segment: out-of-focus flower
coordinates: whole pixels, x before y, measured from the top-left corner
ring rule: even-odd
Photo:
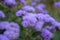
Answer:
[[[45,29],[46,29],[53,33],[56,32],[55,26],[46,26]]]
[[[7,37],[11,40],[17,39],[19,35],[19,33],[16,33],[12,31],[5,31],[3,35]]]
[[[44,22],[42,21],[38,21],[35,26],[35,28],[37,31],[41,31],[44,24]]]
[[[28,27],[29,25],[27,21],[22,21],[23,28],[24,27]]]
[[[0,22],[0,29],[2,30],[6,29],[5,30],[2,35],[7,37],[9,40],[13,40],[18,38],[19,36],[20,30],[19,29],[19,25],[17,23],[4,21],[2,22]],[[1,38],[1,40],[2,40],[2,39]],[[3,40],[4,40],[4,39],[3,38]]]
[[[40,21],[44,21],[44,14],[40,13],[41,14],[37,14],[36,18]]]
[[[44,10],[40,13],[47,14],[49,13],[48,10]]]
[[[0,10],[0,18],[5,18],[6,17],[4,13],[2,13],[4,12]]]
[[[20,0],[20,3],[24,5],[23,6],[27,5],[27,4],[26,0]]]
[[[60,22],[57,22],[53,25],[56,25],[54,26],[60,30]]]
[[[4,0],[5,4],[6,5],[12,7],[16,6],[16,0]]]
[[[36,6],[36,11],[40,13],[41,13],[45,10],[43,9],[47,6],[44,4],[40,4]]]
[[[22,9],[28,12],[35,12],[35,8],[31,6],[27,5],[22,8]]]
[[[60,2],[55,2],[54,5],[56,7],[60,7]]]
[[[6,36],[2,35],[0,35],[0,40],[9,40]]]
[[[44,4],[39,4],[35,7],[40,8],[46,8],[46,5]]]
[[[20,10],[16,12],[16,16],[23,16],[27,14],[27,12],[23,10]]]
[[[0,29],[3,29],[1,30],[6,29],[7,29],[8,26],[9,28],[9,22],[5,21],[1,22],[0,23]]]
[[[24,22],[25,22],[30,26],[34,26],[37,21],[36,16],[36,15],[31,13],[29,14],[28,14],[24,16],[22,17],[24,18],[22,18]],[[24,23],[23,22],[23,24],[24,24]]]
[[[53,36],[53,33],[46,29],[43,29],[41,35],[43,38],[53,38],[54,34]]]

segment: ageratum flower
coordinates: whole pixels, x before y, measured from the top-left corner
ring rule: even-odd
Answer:
[[[20,33],[19,29],[19,25],[17,23],[11,22],[9,26],[9,28],[8,26],[6,30],[8,30],[4,32],[4,35],[10,39],[11,40],[17,39],[19,36],[19,31]]]
[[[34,26],[37,21],[36,16],[36,15],[31,13],[29,14],[28,14],[22,17],[24,18],[22,18],[23,22],[22,25],[25,25],[24,23],[24,22],[27,23],[26,25],[33,26]]]
[[[49,23],[54,24],[54,22],[56,22],[54,18],[47,14],[43,15],[45,16],[44,19],[45,22],[51,22]]]
[[[4,34],[4,36],[8,37],[10,40],[14,40],[18,38],[19,34],[18,36],[19,33],[16,33],[12,31],[5,31]]]
[[[5,36],[0,34],[0,40],[10,40]]]
[[[16,0],[4,0],[5,4],[6,5],[12,7],[16,6]]]
[[[38,21],[44,21],[44,14],[40,13],[41,14],[37,14],[36,19],[37,17]]]
[[[55,2],[54,5],[56,7],[60,7],[60,2]]]
[[[19,25],[17,23],[11,22],[9,26],[11,26],[6,29],[7,30],[17,32],[19,33]]]
[[[39,2],[42,0],[31,0],[31,4],[32,6],[36,6],[38,1]]]
[[[36,6],[36,10],[37,12],[42,13],[43,12],[45,7],[46,7],[44,4],[40,4]]]
[[[53,38],[54,34],[53,36],[53,33],[46,29],[43,29],[41,35],[43,38],[51,38],[49,39]]]
[[[3,30],[5,29],[6,30],[2,33],[4,34],[0,34],[6,37],[10,40],[13,40],[18,38],[19,36],[19,31],[20,33],[19,29],[19,25],[17,23],[11,22],[10,23],[6,21],[2,21],[4,22],[0,22],[0,29]],[[1,38],[3,38],[2,36]]]
[[[37,31],[41,31],[44,24],[44,22],[42,21],[38,21],[35,26],[35,28]]]
[[[28,12],[35,12],[35,8],[31,6],[27,5],[22,8],[22,9]]]
[[[44,40],[52,40],[49,38],[44,38]]]
[[[46,26],[45,29],[46,29],[53,33],[56,32],[55,26],[54,25],[52,26]]]
[[[46,8],[46,5],[44,4],[39,4],[35,7],[40,8]]]
[[[29,25],[27,21],[22,21],[23,28],[24,27],[28,27]]]
[[[60,30],[60,22],[57,22],[53,25],[56,25],[54,26]]]
[[[8,26],[9,28],[9,22],[5,21],[1,22],[0,23],[0,28],[1,30],[6,29],[7,29]]]
[[[0,18],[5,18],[5,16],[4,12],[0,10]]]
[[[20,3],[24,5],[24,6],[28,4],[27,3],[26,0],[20,0]]]
[[[20,10],[16,12],[16,16],[23,16],[27,14],[27,12],[23,10]]]
[[[49,13],[48,10],[44,10],[40,13],[47,14]]]

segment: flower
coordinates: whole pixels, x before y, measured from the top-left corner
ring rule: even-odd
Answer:
[[[20,10],[16,12],[16,16],[23,16],[27,14],[27,12],[23,10]]]
[[[20,33],[16,33],[12,31],[5,31],[3,35],[7,37],[11,40],[17,39],[19,35],[18,34]]]
[[[0,34],[0,40],[10,40],[5,36]]]
[[[43,38],[53,38],[54,34],[53,36],[53,33],[46,29],[43,29],[41,35]]]
[[[55,2],[54,5],[56,7],[60,7],[60,2]]]
[[[0,18],[5,18],[5,16],[4,12],[0,10]]]
[[[19,30],[19,25],[16,23],[14,22],[3,21],[3,22],[0,22],[0,29],[3,30],[5,29],[5,30],[2,35],[8,38],[9,40],[14,40],[14,39],[17,39],[19,37],[20,30]],[[3,37],[0,37],[3,38]],[[6,39],[6,40],[8,40]],[[2,39],[1,40],[2,40]],[[4,40],[4,39],[3,39]]]
[[[35,26],[35,28],[37,31],[41,31],[44,24],[44,22],[42,21],[38,21]]]
[[[28,12],[35,12],[35,8],[31,6],[27,5],[23,7],[22,8],[22,9]]]
[[[12,7],[16,6],[16,0],[4,0],[5,4],[8,6]]]
[[[38,21],[44,21],[44,14],[40,14],[42,13],[38,14],[37,13],[36,19],[37,17]]]
[[[0,23],[0,28],[1,30],[6,29],[7,29],[8,26],[9,28],[9,22],[5,21],[1,22]]]
[[[20,3],[24,5],[27,5],[26,0],[20,0]]]
[[[37,21],[37,19],[36,19],[36,14],[32,14],[32,13],[28,14],[22,17],[22,20],[23,20],[23,25],[26,25],[26,26],[29,25],[29,26],[34,26]],[[25,24],[24,24],[25,23]]]

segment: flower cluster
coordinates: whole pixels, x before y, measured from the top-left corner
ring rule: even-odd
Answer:
[[[0,30],[6,30],[2,33],[4,34],[0,34],[0,40],[14,40],[18,38],[19,36],[19,31],[20,33],[19,29],[19,25],[17,23],[4,21],[2,22],[0,22]]]
[[[41,36],[45,39],[43,40],[49,40],[53,38],[54,36],[54,34],[52,33],[56,32],[56,28],[55,30],[56,26],[60,31],[60,23],[57,22],[53,17],[49,15],[49,13],[46,9],[45,10],[46,6],[45,4],[39,4],[35,6],[31,5],[30,7],[30,5],[26,5],[21,8],[23,9],[21,9],[16,12],[16,16],[21,16],[22,18],[22,25],[24,28],[31,27],[35,29],[36,31],[40,31],[41,32]],[[46,23],[51,23],[50,27],[49,25],[47,25],[44,27],[43,28],[44,24],[48,24]],[[56,3],[56,5],[57,5],[57,4]]]
[[[23,4],[22,8],[16,12],[16,16],[23,18],[22,19],[21,23],[24,28],[26,28],[30,27],[34,29],[39,32],[41,32],[40,36],[44,38],[44,40],[51,40],[54,36],[54,32],[56,32],[56,28],[58,28],[60,31],[60,22],[57,22],[53,17],[49,15],[49,11],[45,8],[47,8],[47,5],[42,3],[40,4],[38,3],[42,0],[31,0],[31,4],[29,6],[26,1],[28,0],[19,0],[20,3]],[[19,29],[19,25],[17,23],[13,22],[3,21],[4,22],[0,22],[0,30],[4,30],[5,31],[1,34],[0,35],[0,40],[16,40],[19,36],[20,30]],[[10,7],[15,7],[16,6],[17,8],[17,4],[18,4],[16,0],[4,0],[4,4]],[[3,11],[0,10],[0,18],[5,18],[6,17]],[[54,5],[56,7],[60,7],[60,2],[55,2]],[[48,23],[49,23],[52,25],[48,25]],[[47,25],[45,25],[46,23]]]

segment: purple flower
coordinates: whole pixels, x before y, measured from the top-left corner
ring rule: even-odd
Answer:
[[[59,7],[60,7],[60,2],[56,2],[55,1],[54,6]]]
[[[56,32],[55,26],[46,26],[45,29],[46,29],[53,33]]]
[[[24,27],[28,27],[29,25],[27,21],[22,21],[23,28]]]
[[[44,14],[48,14],[49,13],[48,10],[43,10],[42,13]]]
[[[0,40],[9,40],[6,36],[2,35],[0,35]]]
[[[60,22],[57,22],[53,25],[60,30]]]
[[[44,14],[40,14],[42,13],[38,14],[37,13],[36,19],[37,17],[38,21],[44,21]]]
[[[6,36],[9,40],[13,40],[18,38],[19,36],[20,30],[19,29],[19,25],[17,23],[11,22],[10,23],[6,21],[2,21],[4,22],[0,22],[0,29],[2,30],[6,29],[5,30],[2,35]]]
[[[44,38],[44,40],[52,40],[49,38]]]
[[[40,7],[37,6],[36,8],[36,12],[41,13],[42,13],[44,9]]]
[[[3,13],[4,12],[0,10],[0,18],[5,18],[5,14]]]
[[[32,2],[31,4],[32,6],[36,6],[38,4],[36,2]]]
[[[43,12],[45,7],[46,7],[44,4],[40,4],[36,6],[36,10],[37,12],[42,13]]]
[[[16,12],[16,16],[22,16],[27,14],[27,12],[23,10],[20,10]]]
[[[26,0],[20,0],[20,3],[24,5],[28,5],[27,4]]]
[[[36,16],[36,15],[31,13],[29,14],[28,14],[24,16],[23,16],[22,20],[23,18],[23,22],[28,23],[25,25],[34,26],[37,21]],[[23,24],[24,26],[24,23]]]
[[[35,12],[35,8],[31,6],[27,5],[22,8],[22,9],[28,12]]]
[[[42,21],[38,21],[35,26],[35,28],[37,31],[41,31],[44,24],[44,22]]]
[[[7,27],[7,29],[6,30],[15,32],[16,34],[16,32],[19,33],[20,32],[19,29],[19,25],[16,23],[12,22],[8,25],[11,27]]]
[[[5,21],[1,22],[0,23],[0,29],[3,29],[1,30],[6,29],[7,29],[8,26],[9,28],[9,22]]]
[[[46,8],[46,5],[44,4],[39,4],[35,7],[42,8]]]
[[[53,33],[52,33],[48,30],[47,29],[43,29],[41,35],[43,38],[53,38],[54,34],[53,36]]]
[[[56,22],[54,18],[47,14],[43,15],[45,16],[44,19],[45,22],[51,22],[49,23],[54,24],[54,22]]]
[[[16,6],[16,0],[4,0],[4,1],[7,6],[11,6],[12,7]]]
[[[40,3],[40,0],[31,0],[31,4],[32,6],[36,6],[39,1]]]
[[[19,37],[19,33],[16,33],[12,31],[5,31],[3,35],[7,37],[11,40],[17,39]]]

